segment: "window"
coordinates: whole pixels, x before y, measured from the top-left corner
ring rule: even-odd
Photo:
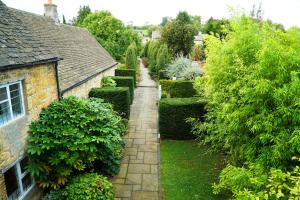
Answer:
[[[6,189],[8,198],[8,200],[19,200],[23,198],[33,187],[34,186],[34,182],[32,178],[29,173],[25,170],[28,163],[28,157],[25,157],[19,161],[12,167],[7,171],[4,173]]]
[[[13,83],[4,85],[0,85],[0,126],[5,124],[12,120],[24,115],[24,111],[23,98],[21,81],[20,81]]]

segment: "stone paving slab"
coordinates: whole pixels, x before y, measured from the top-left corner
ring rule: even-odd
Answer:
[[[121,166],[120,173],[112,179],[112,181],[116,195],[116,200],[159,200],[159,187],[160,183],[159,176],[159,144],[157,127],[158,125],[158,113],[156,104],[158,91],[155,86],[155,82],[151,80],[148,74],[148,70],[142,67],[141,68],[141,81],[136,89],[134,101],[131,107],[131,112],[129,122],[129,133],[124,138],[125,145],[124,154]]]

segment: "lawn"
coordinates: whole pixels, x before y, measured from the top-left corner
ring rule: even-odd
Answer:
[[[207,147],[199,146],[196,141],[186,141],[166,140],[161,141],[161,169],[162,183],[164,195],[164,199],[169,200],[181,200],[185,199],[194,200],[223,200],[228,198],[221,196],[217,196],[212,193],[212,184],[217,181],[218,175],[223,165],[224,167],[224,156],[213,153],[209,153]]]

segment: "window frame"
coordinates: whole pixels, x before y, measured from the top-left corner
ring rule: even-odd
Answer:
[[[0,101],[0,105],[2,103],[8,102],[9,106],[10,114],[11,119],[6,122],[2,124],[0,124],[0,128],[9,124],[25,116],[26,113],[25,108],[24,98],[23,93],[23,89],[22,80],[18,80],[18,81],[11,82],[4,84],[0,84],[0,88],[6,88],[7,99],[5,100]],[[8,88],[12,85],[18,84],[19,85],[21,105],[23,107],[21,108],[22,112],[19,116],[15,117],[13,115],[12,101],[10,93],[10,89]]]
[[[19,195],[18,200],[20,200],[24,199],[29,192],[34,188],[36,184],[34,179],[31,175],[32,182],[31,186],[25,191],[24,190],[22,182],[23,178],[26,178],[24,177],[30,173],[27,171],[26,171],[22,173],[21,168],[21,161],[27,157],[25,156],[15,162],[9,169],[13,168],[15,171],[15,173],[19,190],[20,190],[20,197]],[[7,196],[8,200],[10,200],[9,196]],[[6,185],[5,183],[5,187],[7,187]],[[4,171],[3,175],[5,173]]]

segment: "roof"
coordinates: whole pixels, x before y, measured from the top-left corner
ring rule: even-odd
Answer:
[[[10,8],[10,11],[30,29],[34,34],[38,38],[48,47],[60,57],[64,59],[59,62],[58,69],[58,75],[61,92],[64,92],[84,82],[92,77],[117,64],[115,60],[111,56],[98,42],[86,29],[73,26],[56,23],[51,18],[22,11],[16,9]]]
[[[20,20],[10,13],[8,8],[0,0],[0,70],[6,70],[12,68],[19,67],[25,65],[31,65],[34,63],[48,62],[52,62],[57,59],[51,50],[44,45],[41,41],[34,37],[32,32],[25,26],[23,24]]]

